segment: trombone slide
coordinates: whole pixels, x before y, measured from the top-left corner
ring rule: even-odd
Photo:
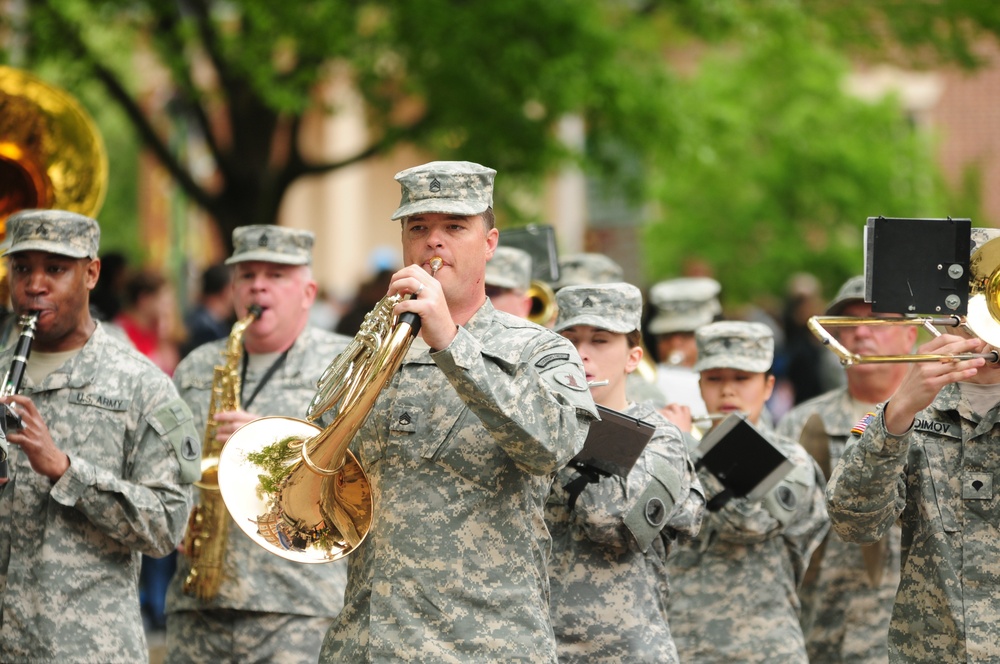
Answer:
[[[847,350],[825,327],[886,326],[922,326],[936,336],[941,335],[933,326],[966,327],[966,322],[959,316],[901,318],[865,318],[841,316],[812,316],[807,324],[811,332],[840,359],[840,363],[845,367],[857,364],[874,364],[920,362],[953,362],[981,358],[993,363],[1000,361],[1000,354],[995,350],[985,353],[970,353],[950,355],[938,354],[878,355],[860,355]]]

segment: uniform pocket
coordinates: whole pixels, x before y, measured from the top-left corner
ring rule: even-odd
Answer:
[[[956,508],[961,495],[961,480],[958,463],[949,457],[960,455],[960,450],[950,445],[934,442],[926,442],[922,445],[925,467],[922,473],[916,475],[916,481],[911,477],[913,484],[910,488],[922,514],[924,526],[927,530],[925,536],[941,532],[951,533],[959,531],[960,527]]]

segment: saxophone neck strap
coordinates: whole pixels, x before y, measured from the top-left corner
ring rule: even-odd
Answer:
[[[249,408],[259,393],[277,371],[284,363],[291,348],[291,346],[280,354],[268,368],[256,385],[252,393],[244,401],[242,393],[246,383],[246,378],[248,363],[248,354],[244,348],[242,363],[240,391],[241,404],[242,410],[249,410]]]

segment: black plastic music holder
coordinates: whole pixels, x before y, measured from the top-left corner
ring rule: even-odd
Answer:
[[[761,434],[741,415],[733,413],[703,436],[696,450],[696,468],[704,467],[721,482],[731,496],[753,500],[760,500],[795,467],[786,455]]]
[[[655,432],[656,427],[652,424],[611,409],[598,405],[597,407],[601,420],[592,422],[582,450],[569,463],[574,467],[587,466],[606,474],[627,477],[629,473]]]
[[[885,218],[881,216],[867,218],[865,230],[865,255],[866,301],[871,303],[873,312],[882,313],[948,315],[966,316],[969,302],[970,274],[971,219],[936,219]]]
[[[617,476],[626,478],[656,430],[655,425],[597,404],[600,421],[592,421],[583,449],[567,464],[580,474],[564,486],[569,496],[567,505],[570,510],[574,508],[577,499],[587,484],[600,482],[601,477]]]
[[[499,245],[520,249],[528,253],[532,259],[532,279],[550,283],[558,281],[560,274],[558,262],[555,232],[552,226],[546,225],[530,225],[528,226],[502,230],[500,234]]]

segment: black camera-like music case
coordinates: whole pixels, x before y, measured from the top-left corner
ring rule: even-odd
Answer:
[[[696,463],[696,468],[705,467],[736,497],[744,497],[750,500],[759,500],[795,467],[785,454],[762,435],[741,415],[735,413],[730,415],[713,429],[704,435],[696,449],[696,456],[701,456]]]
[[[592,468],[604,473],[626,478],[656,430],[655,425],[599,405],[597,407],[601,420],[592,422],[582,450],[570,462],[570,466],[578,468],[583,466]]]

